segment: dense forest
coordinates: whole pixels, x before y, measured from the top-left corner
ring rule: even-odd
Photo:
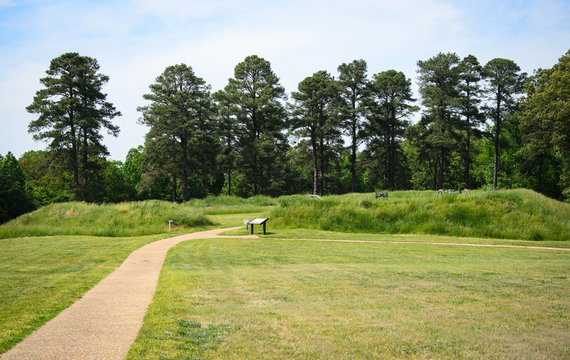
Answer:
[[[369,75],[366,60],[357,60],[339,65],[336,74],[319,71],[305,78],[288,97],[269,61],[252,54],[235,66],[234,75],[223,89],[212,93],[211,87],[186,64],[169,66],[157,77],[141,100],[139,123],[148,127],[144,145],[131,149],[124,161],[110,161],[101,131],[117,136],[120,129],[112,121],[121,114],[106,98],[103,88],[110,78],[100,73],[96,59],[69,52],[53,59],[28,110],[37,116],[28,127],[36,140],[48,141],[46,151],[29,151],[17,159],[10,153],[0,157],[0,223],[49,203],[73,200],[100,203],[155,199],[178,201],[222,194],[246,197],[260,195],[276,196],[295,193],[330,194],[398,189],[531,188],[553,198],[569,200],[570,193],[570,50],[551,69],[536,69],[532,75],[525,74],[513,60],[497,58],[481,65],[473,54],[462,58],[454,53],[441,53],[416,63],[420,99],[414,99],[411,80],[400,71],[388,70]]]

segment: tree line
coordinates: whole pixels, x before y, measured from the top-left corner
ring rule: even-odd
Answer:
[[[124,162],[107,160],[108,151],[102,140],[102,130],[117,137],[120,128],[111,121],[121,113],[106,99],[103,88],[110,78],[100,73],[97,60],[72,52],[53,59],[28,111],[38,116],[28,126],[36,140],[49,141],[46,151],[28,151],[17,162],[10,153],[1,158],[0,197],[4,205],[1,215],[3,221],[34,207],[60,201],[114,202],[147,199],[179,201],[221,193],[246,197],[260,195],[276,196],[295,193],[330,194],[397,189],[496,188],[527,187],[559,199],[570,197],[570,112],[568,102],[570,84],[569,51],[551,69],[537,69],[530,77],[511,59],[495,58],[483,65],[472,54],[461,59],[456,53],[441,53],[417,63],[420,99],[414,99],[411,80],[398,70],[386,70],[369,76],[365,59],[339,65],[336,74],[321,70],[303,79],[289,98],[268,61],[253,54],[235,66],[234,75],[223,89],[215,91],[185,63],[169,66],[150,85],[138,110],[142,114],[138,122],[148,127],[144,145],[130,150]],[[22,208],[17,211],[8,210],[13,205]]]

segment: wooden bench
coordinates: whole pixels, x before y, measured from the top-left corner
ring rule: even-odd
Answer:
[[[254,232],[254,225],[263,225],[263,235],[267,234],[266,233],[266,222],[270,219],[268,218],[255,218],[253,219],[246,224],[249,225],[250,225],[250,233],[253,234]]]

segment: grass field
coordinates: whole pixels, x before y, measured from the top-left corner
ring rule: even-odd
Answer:
[[[267,236],[258,240],[232,239],[193,240],[180,244],[169,253],[161,275],[159,286],[138,339],[128,355],[130,359],[347,358],[461,359],[468,358],[538,359],[570,358],[570,286],[567,275],[570,264],[570,251],[517,248],[483,248],[436,245],[432,243],[457,243],[538,246],[570,248],[570,204],[561,204],[524,189],[510,192],[474,193],[470,196],[436,197],[433,192],[392,192],[388,201],[375,200],[372,193],[325,197],[322,202],[303,196],[246,199],[215,197],[178,204],[153,201],[112,205],[69,203],[49,206],[0,226],[0,354],[76,300],[121,263],[135,249],[154,240],[193,231],[242,225],[243,218],[270,217]],[[470,220],[475,210],[482,216],[502,217],[493,224],[512,234],[519,230],[521,235],[504,240],[474,233],[460,218],[462,211]],[[416,224],[408,233],[403,235],[398,213]],[[385,227],[373,229],[386,218],[394,220],[394,235]],[[353,243],[311,241],[320,239],[366,241]],[[324,217],[336,218],[333,229],[327,228]],[[173,232],[167,233],[168,219],[174,219]],[[230,234],[247,235],[242,228]],[[442,230],[438,235],[425,228]],[[429,217],[429,211],[442,214]]]
[[[570,357],[569,301],[570,291],[568,280],[569,254],[564,251],[366,243],[326,243],[309,241],[225,239],[182,243],[170,252],[162,271],[158,289],[139,336],[129,354],[129,359],[365,359],[391,358],[414,359],[560,359]]]
[[[130,253],[145,244],[166,237],[165,234],[135,238],[120,238],[73,236],[18,238],[4,239],[0,240],[0,312],[0,353],[4,352],[28,334],[69,306],[103,278],[119,266]]]

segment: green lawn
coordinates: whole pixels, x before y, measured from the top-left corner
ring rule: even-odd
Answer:
[[[79,298],[88,290],[119,266],[131,252],[147,243],[170,236],[169,234],[132,238],[115,238],[80,236],[37,237],[0,239],[0,324],[0,353],[4,352],[34,330],[48,321]]]
[[[500,248],[481,248],[409,244],[365,243],[344,243],[264,239],[257,240],[236,239],[194,240],[182,243],[170,251],[162,271],[158,289],[139,336],[129,354],[128,359],[367,359],[390,358],[417,359],[561,359],[570,357],[570,286],[568,278],[570,254],[564,251]]]

